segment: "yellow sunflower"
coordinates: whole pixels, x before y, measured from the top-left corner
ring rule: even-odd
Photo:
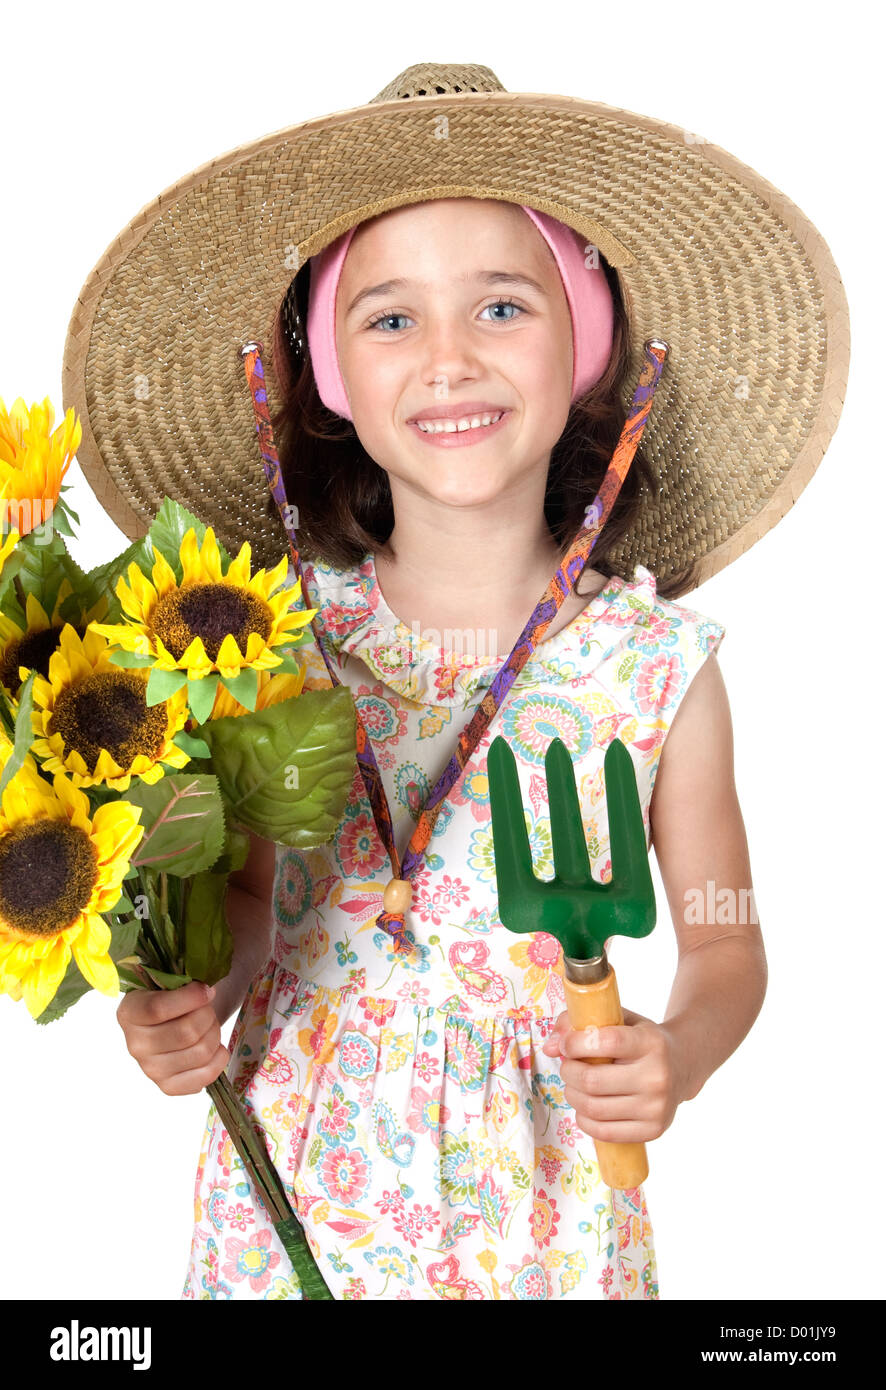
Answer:
[[[18,531],[12,529],[7,533],[0,549],[0,573],[2,573],[3,568],[7,559],[14,549],[21,537]]]
[[[50,656],[57,650],[64,623],[60,617],[60,609],[73,590],[70,582],[66,577],[60,585],[52,616],[48,616],[43,606],[34,594],[26,595],[26,623],[24,628],[0,611],[0,684],[13,694],[17,693],[21,685],[20,666],[37,670],[43,677],[47,677]],[[103,594],[89,610],[81,611],[81,621],[73,626],[81,639],[89,623],[107,612],[107,598]]]
[[[180,672],[193,682],[216,672],[223,678],[235,678],[247,669],[263,671],[281,664],[283,659],[272,648],[291,644],[294,632],[309,623],[318,610],[289,611],[301,592],[300,580],[274,594],[288,572],[288,561],[285,556],[272,571],[259,570],[250,576],[251,545],[245,542],[223,576],[220,556],[213,528],[208,526],[199,549],[193,527],[186,532],[180,545],[181,585],[164,556],[155,548],[151,583],[133,562],[128,568],[128,585],[121,575],[115,589],[130,623],[92,625],[117,646],[138,656],[152,658],[151,668],[169,672]]]
[[[40,776],[30,756],[4,789],[0,803],[0,991],[24,1000],[31,1015],[37,1019],[50,1002],[66,972],[72,954],[87,983],[107,995],[119,994],[118,970],[108,955],[112,932],[101,914],[116,907],[134,849],[143,835],[141,808],[119,799],[101,806],[90,816],[89,798],[62,774],[55,774],[52,787]],[[0,749],[0,764],[4,766],[12,747],[6,739]]]
[[[82,427],[72,406],[67,412],[61,425],[53,432],[55,414],[49,398],[28,408],[20,396],[8,412],[0,397],[0,513],[5,518],[19,509],[22,535],[26,534],[50,517],[59,500],[62,480],[81,442]]]
[[[146,702],[147,674],[142,670],[121,669],[108,659],[112,648],[91,625],[81,639],[71,624],[64,625],[58,650],[49,658],[49,679],[35,674],[33,687],[32,750],[47,772],[66,772],[77,786],[101,784],[126,791],[133,776],[153,784],[170,768],[182,768],[190,756],[173,742],[174,735],[183,728],[188,716],[186,691],[182,690],[162,703],[149,707]]]
[[[297,675],[288,673],[272,675],[265,671],[259,673],[256,711],[261,710],[301,693],[307,668],[301,667]],[[210,716],[210,720],[246,714],[251,712],[230,694],[223,686],[219,684]]]

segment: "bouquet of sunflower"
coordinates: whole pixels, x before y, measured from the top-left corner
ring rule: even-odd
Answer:
[[[135,988],[178,988],[196,979],[212,985],[231,970],[233,943],[223,907],[228,876],[246,863],[250,831],[280,844],[309,849],[331,838],[344,809],[356,764],[356,722],[352,696],[345,686],[305,692],[296,652],[316,611],[302,606],[300,581],[287,585],[288,558],[269,571],[251,572],[248,541],[233,559],[199,519],[167,497],[146,534],[113,560],[86,572],[75,563],[63,541],[79,518],[61,498],[63,477],[80,443],[81,427],[72,409],[56,431],[50,400],[28,408],[20,397],[8,413],[0,398],[0,993],[22,1001],[40,1024],[56,1020],[92,987],[110,996]],[[295,1266],[307,1298],[329,1297],[265,1146],[224,1073],[207,1088]]]

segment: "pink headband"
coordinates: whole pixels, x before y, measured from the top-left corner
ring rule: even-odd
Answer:
[[[585,262],[585,238],[558,220],[519,204],[533,221],[553,253],[561,276],[571,315],[573,340],[573,402],[603,375],[611,354],[613,331],[613,307],[611,293],[602,264],[589,268]],[[317,254],[312,261],[310,291],[306,330],[312,366],[320,398],[329,409],[346,419],[352,419],[335,347],[335,313],[338,282],[356,225]]]

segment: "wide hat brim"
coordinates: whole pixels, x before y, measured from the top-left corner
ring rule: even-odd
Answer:
[[[623,387],[626,412],[649,337],[664,338],[670,349],[641,445],[663,485],[610,560],[628,578],[640,562],[663,580],[697,561],[697,583],[712,576],[761,538],[792,506],[818,466],[840,418],[849,362],[849,315],[844,289],[829,248],[813,224],[782,192],[717,145],[660,120],[575,97],[505,92],[487,67],[425,64],[410,68],[369,104],[307,121],[235,149],[194,170],[147,204],[110,245],[83,285],[69,325],[63,361],[63,404],[76,410],[84,429],[78,460],[101,505],[130,539],[143,535],[166,494],[212,525],[231,554],[249,539],[256,563],[273,566],[288,550],[284,525],[266,512],[268,493],[240,348],[249,340],[262,342],[271,412],[283,404],[273,359],[277,311],[300,265],[351,226],[394,207],[441,197],[495,198],[534,207],[570,225],[595,244],[618,273],[631,322],[631,366]]]

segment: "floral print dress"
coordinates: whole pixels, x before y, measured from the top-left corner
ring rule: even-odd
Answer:
[[[550,878],[554,871],[544,771],[547,744],[559,736],[572,755],[594,877],[611,878],[603,777],[604,749],[617,736],[632,754],[649,845],[649,806],[662,745],[689,683],[726,632],[722,625],[657,595],[654,575],[638,565],[632,582],[614,577],[569,625],[538,645],[438,816],[406,921],[416,943],[408,958],[396,957],[375,921],[391,871],[358,770],[335,839],[308,853],[277,849],[272,954],[251,985],[233,1029],[228,1076],[257,1122],[335,1299],[655,1299],[659,1297],[652,1229],[642,1188],[612,1191],[600,1179],[593,1139],[580,1130],[565,1097],[558,1064],[540,1050],[565,1002],[560,947],[549,934],[514,935],[498,919],[486,759],[491,738],[503,733],[514,752],[529,821],[535,873]],[[421,806],[455,750],[457,739],[500,664],[497,656],[443,651],[399,621],[382,599],[371,551],[356,569],[304,563],[306,595],[372,740],[391,810],[396,846],[404,854]],[[183,1299],[300,1299],[299,1281],[212,1105],[204,1133],[195,1186],[195,1225]],[[308,666],[305,689],[329,687],[329,675],[313,638],[298,650]]]

